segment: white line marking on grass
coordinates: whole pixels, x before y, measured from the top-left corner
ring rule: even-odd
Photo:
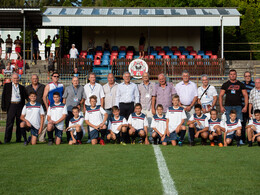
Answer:
[[[154,151],[156,158],[159,171],[161,180],[163,186],[163,190],[165,195],[178,195],[178,193],[175,187],[174,182],[170,175],[166,162],[159,146],[157,145],[153,145]]]

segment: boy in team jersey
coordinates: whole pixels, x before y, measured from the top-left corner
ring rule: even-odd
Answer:
[[[169,107],[166,114],[166,133],[167,133],[165,138],[162,142],[163,145],[167,145],[168,142],[172,142],[170,143],[174,146],[178,145],[177,144],[177,134],[179,134],[180,135],[180,139],[178,143],[179,146],[182,146],[183,144],[186,131],[184,124],[186,117],[187,119],[184,108],[179,106],[180,104],[179,97],[178,95],[174,95],[172,99],[173,106]]]
[[[104,109],[99,105],[98,106],[96,105],[97,101],[97,96],[93,95],[89,98],[90,102],[90,106],[87,106],[86,108],[85,119],[86,124],[89,125],[91,144],[94,145],[98,143],[99,133],[100,132],[101,134],[100,145],[105,145],[104,139],[106,134],[106,127],[107,129],[106,123],[108,116],[108,115]]]
[[[212,109],[210,112],[210,118],[208,122],[209,122],[209,139],[211,143],[211,146],[215,146],[215,145],[214,141],[217,140],[218,144],[219,147],[223,147],[222,140],[222,131],[224,131],[224,125],[221,120],[222,119],[217,118],[217,114],[218,114],[216,109]]]
[[[192,115],[187,123],[187,124],[189,127],[190,138],[191,142],[190,141],[190,146],[195,146],[194,138],[201,138],[201,143],[202,145],[206,145],[207,140],[209,133],[208,134],[209,126],[208,119],[206,115],[202,113],[202,107],[200,104],[196,104],[194,108],[195,108],[195,114]]]
[[[83,136],[84,132],[84,128],[83,125],[84,121],[84,117],[79,115],[80,109],[76,106],[72,108],[73,119],[72,117],[69,122],[69,126],[66,130],[66,131],[70,131],[71,139],[70,137],[69,145],[78,144],[82,144],[81,140]]]
[[[112,109],[113,116],[110,118],[108,126],[109,133],[107,136],[107,140],[113,140],[118,143],[120,142],[122,145],[126,145],[125,141],[126,139],[127,133],[127,129],[128,125],[126,119],[122,116],[119,115],[120,111],[118,107],[117,106],[113,106]]]
[[[29,96],[29,100],[31,100],[23,107],[20,119],[21,119],[22,123],[21,121],[20,125],[24,139],[25,140],[24,145],[27,145],[29,142],[26,137],[26,129],[30,129],[31,131],[31,144],[34,145],[36,144],[38,135],[42,132],[44,120],[44,112],[43,108],[41,104],[36,102],[36,93],[34,92],[30,92]]]
[[[52,145],[53,143],[53,130],[55,133],[55,141],[56,145],[59,145],[61,142],[64,124],[64,121],[66,117],[67,113],[67,109],[66,105],[61,102],[60,101],[60,94],[59,92],[55,92],[54,91],[53,96],[54,103],[49,106],[47,114],[47,119],[48,123],[47,127],[48,135],[48,145]]]
[[[237,146],[238,147],[240,147],[241,131],[242,127],[240,119],[237,118],[237,114],[235,110],[231,110],[230,113],[230,119],[226,121],[225,125],[224,142],[224,146],[227,146],[232,143],[233,139],[236,138]]]
[[[166,118],[164,114],[163,113],[163,106],[160,104],[158,104],[156,108],[157,114],[154,115],[152,119],[151,127],[153,130],[152,137],[154,141],[154,144],[157,145],[158,143],[157,141],[159,137],[159,142],[163,141],[165,139],[166,133]]]
[[[146,115],[141,112],[142,110],[142,105],[139,103],[137,103],[134,108],[134,113],[130,114],[129,119],[128,117],[129,131],[129,135],[132,139],[131,144],[135,144],[135,140],[137,136],[139,136],[141,140],[141,144],[149,144],[148,137],[148,130],[147,132],[148,126],[148,121]]]
[[[260,146],[260,110],[258,109],[254,111],[254,113],[255,119],[251,119],[249,122],[248,126],[247,127],[248,143],[249,144],[248,147],[252,147],[252,142],[256,141],[258,142],[258,146]]]

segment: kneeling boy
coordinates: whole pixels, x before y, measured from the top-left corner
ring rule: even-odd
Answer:
[[[217,111],[216,109],[212,109],[210,112],[210,118],[208,122],[209,122],[209,129],[210,133],[209,135],[209,139],[211,142],[211,146],[215,146],[214,140],[217,140],[218,144],[219,147],[223,147],[222,140],[222,131],[224,131],[224,125],[222,123],[221,119],[217,118]]]
[[[258,109],[254,111],[254,113],[255,119],[251,119],[249,122],[248,126],[247,127],[248,143],[249,145],[247,146],[252,147],[252,142],[257,141],[259,146],[260,146],[260,110]]]
[[[106,124],[105,126],[108,116],[108,115],[104,109],[99,105],[99,106],[96,105],[97,101],[97,96],[93,95],[89,98],[90,100],[90,105],[92,106],[89,106],[86,108],[85,119],[86,124],[89,125],[89,130],[91,142],[92,145],[94,145],[98,143],[99,133],[100,131],[101,135],[100,145],[105,145],[104,140],[106,132]]]
[[[235,110],[231,110],[230,113],[230,119],[226,121],[225,125],[224,142],[224,146],[226,146],[232,143],[233,139],[236,138],[237,146],[238,147],[240,146],[241,132],[242,126],[240,120],[241,119],[237,119],[237,115]]]
[[[53,143],[53,130],[55,133],[55,141],[56,145],[59,145],[61,142],[63,129],[64,125],[64,121],[66,117],[67,113],[67,109],[66,105],[61,102],[60,101],[60,96],[59,92],[55,92],[54,91],[53,96],[54,103],[49,106],[47,114],[48,126],[47,124],[48,138],[48,145],[52,145]]]
[[[113,116],[110,118],[108,127],[109,133],[107,136],[107,140],[113,140],[119,142],[123,145],[127,145],[125,143],[127,133],[127,129],[128,125],[126,119],[122,116],[119,115],[120,111],[118,107],[117,106],[113,106],[112,109]],[[121,136],[122,137],[122,141],[121,138]],[[121,135],[119,134],[122,134],[122,136]]]
[[[167,120],[166,123],[166,129],[167,135],[166,137],[163,141],[163,145],[167,145],[167,142],[172,142],[170,143],[174,146],[176,146],[177,138],[177,134],[180,134],[180,137],[179,146],[182,146],[184,140],[185,132],[186,134],[186,129],[184,125],[183,125],[186,118],[187,118],[185,112],[184,108],[179,106],[179,97],[178,95],[174,95],[172,99],[173,106],[168,108],[166,115]]]
[[[197,138],[201,137],[201,143],[202,145],[206,145],[207,140],[209,133],[208,134],[209,126],[208,120],[207,116],[202,113],[202,107],[200,104],[196,104],[195,107],[195,114],[192,115],[187,123],[187,124],[189,127],[190,138],[191,142],[190,145],[193,146],[195,145],[194,138],[194,137]]]
[[[146,115],[141,112],[142,108],[141,104],[139,103],[138,102],[135,106],[134,111],[129,117],[128,121],[129,127],[129,135],[132,139],[131,144],[135,144],[135,140],[136,136],[140,136],[140,137],[142,140],[141,144],[146,143],[144,144],[149,144],[147,131],[148,125],[148,121]]]
[[[20,125],[24,139],[25,140],[24,145],[27,145],[28,143],[26,136],[26,129],[30,129],[31,131],[31,144],[34,145],[36,144],[38,135],[42,132],[44,120],[44,112],[43,108],[41,104],[36,102],[36,94],[35,92],[31,92],[29,95],[29,100],[30,100],[23,108],[22,113],[20,118],[22,122],[21,121]]]
[[[79,116],[79,109],[78,107],[74,107],[73,106],[72,111],[74,117],[70,119],[69,123],[69,127],[65,130],[68,131],[70,131],[70,135],[71,137],[69,141],[69,145],[78,144],[82,144],[81,140],[83,136],[84,129],[83,125],[84,121],[84,117],[83,116]]]

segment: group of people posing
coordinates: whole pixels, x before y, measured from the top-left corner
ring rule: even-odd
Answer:
[[[72,85],[65,88],[59,81],[59,75],[56,71],[52,75],[52,82],[45,86],[39,83],[38,75],[32,75],[32,84],[25,88],[19,84],[19,78],[17,74],[12,74],[12,82],[5,84],[2,99],[2,109],[7,112],[7,119],[4,143],[11,142],[14,119],[16,119],[16,141],[20,143],[23,136],[25,145],[36,144],[38,137],[40,142],[45,142],[45,135],[48,134],[48,144],[61,144],[63,131],[66,132],[68,144],[82,144],[83,135],[88,135],[88,143],[104,145],[109,142],[125,144],[129,143],[135,144],[137,140],[141,144],[147,144],[151,142],[148,135],[151,135],[154,144],[169,144],[182,146],[187,132],[190,146],[195,146],[195,138],[201,138],[201,144],[205,146],[209,138],[211,147],[216,144],[220,147],[231,145],[235,139],[237,146],[247,142],[250,147],[255,140],[260,146],[260,78],[256,78],[253,83],[250,72],[244,74],[245,81],[241,82],[237,80],[237,74],[235,70],[229,70],[229,80],[222,85],[219,96],[215,87],[210,84],[207,75],[201,75],[202,85],[198,89],[196,84],[190,80],[189,72],[183,70],[182,81],[175,85],[167,81],[164,74],[158,75],[158,83],[150,82],[148,73],[142,74],[142,83],[138,84],[131,82],[131,75],[127,71],[123,75],[123,82],[119,84],[115,82],[115,77],[111,72],[107,77],[108,82],[103,86],[96,82],[96,76],[93,72],[88,75],[88,82],[84,87],[79,84],[79,80],[76,76],[72,78]],[[220,120],[216,105],[218,99],[222,117]],[[31,131],[31,136],[27,138],[27,131]],[[226,95],[225,104],[223,104],[223,96]],[[88,125],[84,129],[84,121]]]

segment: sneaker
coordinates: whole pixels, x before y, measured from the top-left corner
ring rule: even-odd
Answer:
[[[81,140],[77,140],[77,142],[80,146],[82,144]]]
[[[239,144],[238,142],[237,147],[241,147],[240,142]]]
[[[51,145],[53,145],[53,141],[49,141],[48,143],[49,147]]]
[[[28,144],[28,142],[26,141],[24,141],[24,146],[27,146]]]
[[[85,143],[90,144],[91,143],[91,139],[87,139],[89,140]]]
[[[211,142],[210,146],[215,146],[215,143],[213,142]]]
[[[135,144],[135,140],[131,141],[131,144],[134,145]]]
[[[103,139],[101,139],[99,143],[101,144],[99,145],[105,145],[105,143]]]
[[[181,148],[183,145],[182,141],[179,141],[178,144]]]
[[[223,144],[221,143],[218,144],[219,147],[223,147]]]
[[[244,143],[241,139],[240,141],[240,145],[244,145]]]
[[[121,141],[120,144],[125,146],[126,144],[126,143]]]

